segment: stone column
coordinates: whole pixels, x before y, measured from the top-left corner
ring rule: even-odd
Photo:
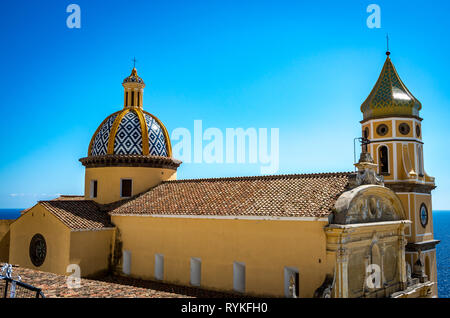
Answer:
[[[343,247],[339,247],[336,253],[337,273],[337,285],[336,283],[337,290],[336,294],[338,298],[348,298],[348,264],[349,256],[348,258],[349,253],[348,249]]]
[[[399,238],[398,243],[398,257],[397,255],[399,272],[400,277],[399,278],[400,286],[401,290],[402,290],[406,289],[407,285],[406,261],[405,254],[405,249],[407,242],[407,241],[402,234]],[[402,233],[403,235],[403,230]]]
[[[365,256],[364,261],[365,269],[365,273],[363,285],[363,292],[364,294],[368,292],[369,290],[367,285],[367,281],[368,277],[367,269],[370,263],[371,263],[370,260],[371,256],[369,251]]]
[[[385,286],[385,281],[384,264],[384,259],[386,244],[384,241],[381,245],[380,243],[380,267],[381,271],[380,276],[381,274],[380,281],[381,287],[384,288]]]

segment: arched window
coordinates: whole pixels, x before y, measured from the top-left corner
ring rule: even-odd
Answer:
[[[125,95],[125,106],[128,106],[128,92],[126,92]]]
[[[425,260],[425,273],[428,277],[428,280],[431,280],[431,267],[430,258],[427,254]]]
[[[423,155],[423,149],[421,145],[419,145],[418,148],[418,168],[419,176],[422,177],[424,176],[424,172]]]
[[[381,257],[380,250],[377,244],[373,244],[371,250],[371,264],[375,264],[379,266],[381,266]]]
[[[140,92],[138,92],[137,95],[137,106],[140,106]]]
[[[380,174],[384,175],[388,175],[389,173],[389,167],[388,148],[385,146],[381,146],[379,149],[379,161],[378,161],[380,169]]]
[[[366,268],[366,270],[370,276],[366,276],[365,284],[368,288],[372,290],[374,289],[378,289],[382,287],[382,275],[381,271],[382,261],[379,245],[375,242],[370,246],[370,260],[369,267]]]
[[[134,91],[132,91],[131,94],[131,106],[134,106]]]

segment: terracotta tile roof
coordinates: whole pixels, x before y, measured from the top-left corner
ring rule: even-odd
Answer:
[[[294,217],[325,217],[330,213],[338,196],[347,189],[352,172],[340,173],[305,174],[227,178],[203,179],[167,181],[111,210],[110,215],[150,215],[158,214],[169,215],[234,216]]]
[[[161,290],[123,285],[120,284],[81,278],[80,288],[68,288],[67,283],[67,276],[19,267],[13,267],[13,277],[21,275],[21,281],[28,284],[41,289],[46,298],[114,298],[174,298],[187,297],[186,295],[178,294],[173,291],[172,292]],[[22,289],[17,287],[16,292],[17,297],[32,297],[36,294],[24,294]]]
[[[39,203],[60,220],[72,230],[88,230],[104,228],[113,227],[110,221],[110,218],[108,214],[99,210],[99,206],[93,201],[87,200],[80,200],[76,199],[74,200],[62,200],[40,201]]]
[[[166,282],[151,280],[147,280],[131,277],[129,276],[105,274],[106,275],[98,276],[92,279],[110,283],[125,285],[155,290],[163,292],[179,294],[180,295],[185,295],[189,297],[204,298],[235,298],[233,299],[253,298],[261,295],[245,294],[233,291],[222,291],[207,289],[200,287],[174,284]]]

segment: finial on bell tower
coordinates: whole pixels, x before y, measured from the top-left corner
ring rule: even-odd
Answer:
[[[386,34],[387,48],[386,55],[389,56],[391,54],[389,50],[389,36],[390,35]]]
[[[358,168],[358,172],[363,170],[368,169],[376,171],[378,165],[374,163],[374,161],[371,155],[368,151],[368,145],[370,142],[367,138],[363,137],[361,139],[360,137],[361,147],[361,152],[359,161],[354,165]]]
[[[353,186],[358,186],[366,184],[384,185],[384,181],[383,177],[378,175],[377,172],[378,164],[374,163],[374,161],[371,155],[368,151],[368,145],[371,141],[365,137],[356,138],[361,142],[361,152],[359,162],[354,164],[358,171],[356,173],[356,178],[353,183]]]

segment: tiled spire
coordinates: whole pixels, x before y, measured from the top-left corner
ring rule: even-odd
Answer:
[[[408,116],[419,117],[419,112],[421,108],[421,104],[411,93],[404,84],[397,73],[395,68],[389,56],[390,52],[386,53],[387,57],[380,75],[373,89],[368,97],[361,106],[361,110],[364,116],[364,120],[376,118],[399,116]]]

